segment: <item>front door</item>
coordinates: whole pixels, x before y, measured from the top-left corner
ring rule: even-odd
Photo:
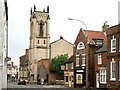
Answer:
[[[99,73],[96,73],[96,88],[99,88]]]

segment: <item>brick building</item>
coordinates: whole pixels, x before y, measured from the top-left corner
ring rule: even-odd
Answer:
[[[38,79],[37,83],[40,84],[48,84],[49,82],[49,78],[48,80],[49,76],[49,70],[50,72],[49,67],[50,60],[48,59],[42,59],[44,60],[39,60],[37,64],[37,81]],[[44,81],[42,81],[43,79],[41,78],[44,78]]]
[[[103,46],[99,49],[96,51],[95,56],[95,70],[94,74],[95,78],[94,76],[94,83],[95,81],[94,86],[97,88],[107,88],[107,64],[106,66],[107,60],[107,44],[103,44]]]
[[[26,55],[21,55],[23,56],[19,57],[20,61],[19,59],[20,63],[19,72],[19,77],[20,79],[29,80],[29,76],[28,78],[29,74],[28,69],[29,55],[29,49],[26,49],[25,54]]]
[[[107,42],[106,37],[104,33],[105,32],[99,31],[83,30],[81,28],[80,32],[79,32],[74,44],[75,44],[74,51],[74,59],[75,63],[74,68],[75,69],[74,76],[74,86],[77,87],[94,87],[94,70],[95,66],[94,57],[94,53],[104,44],[102,43],[106,43]]]
[[[74,87],[74,59],[72,55],[65,63],[64,76],[64,86],[70,87]]]
[[[112,88],[114,90],[119,90],[120,88],[120,24],[118,25],[116,25],[111,27],[107,29],[107,44],[108,42],[107,47],[107,77],[108,83],[107,81],[108,85],[108,88]]]

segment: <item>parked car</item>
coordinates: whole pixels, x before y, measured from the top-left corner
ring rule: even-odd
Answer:
[[[26,85],[26,81],[24,80],[18,80],[17,84],[20,85]]]

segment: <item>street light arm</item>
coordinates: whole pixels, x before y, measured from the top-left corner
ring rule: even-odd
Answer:
[[[83,21],[76,19],[68,18],[68,20],[72,20],[79,21],[85,25],[86,30],[87,30],[87,26]]]

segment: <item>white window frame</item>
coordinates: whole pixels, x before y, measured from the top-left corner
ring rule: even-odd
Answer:
[[[77,46],[77,50],[84,49],[85,47],[84,43],[83,42],[79,42]]]
[[[115,81],[116,79],[116,62],[113,57],[112,60],[110,63],[110,79],[111,81]],[[113,78],[113,67],[115,69],[114,71],[114,75],[115,75]],[[112,66],[115,65],[114,67]]]
[[[119,62],[119,82],[120,80],[120,60]]]
[[[76,55],[76,67],[80,66],[80,59],[79,61],[80,57],[79,55]]]
[[[101,67],[100,70],[100,83],[104,84],[108,83],[106,81],[106,67]]]
[[[80,66],[85,66],[86,60],[86,54],[82,54],[82,65]]]
[[[66,70],[68,70],[68,62],[66,65]]]
[[[98,53],[98,64],[102,64],[102,53]]]
[[[112,53],[116,52],[116,39],[113,34],[111,41],[111,53]],[[115,46],[113,43],[113,42],[115,42]],[[112,46],[114,45],[114,47]]]
[[[74,63],[71,63],[71,69],[74,69]]]
[[[120,50],[120,36],[119,38],[119,52]]]

